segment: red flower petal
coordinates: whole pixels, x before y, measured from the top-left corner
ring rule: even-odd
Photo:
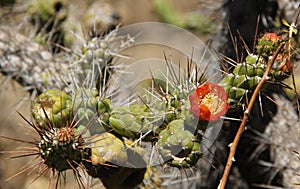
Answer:
[[[228,100],[228,96],[224,89],[220,86],[216,84],[210,83],[206,83],[197,88],[194,92],[190,94],[189,98],[191,105],[190,111],[191,111],[194,116],[200,120],[211,121],[215,121],[219,119],[220,117],[226,113],[229,107],[229,105],[227,101]]]

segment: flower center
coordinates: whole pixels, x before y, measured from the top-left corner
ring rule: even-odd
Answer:
[[[210,111],[213,115],[214,114],[218,113],[223,110],[224,106],[224,101],[217,96],[217,95],[209,93],[210,94],[204,95],[206,96],[202,99],[201,99],[199,104],[202,105],[206,106]]]

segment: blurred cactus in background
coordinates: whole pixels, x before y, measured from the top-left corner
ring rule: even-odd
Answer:
[[[69,2],[68,0],[48,0],[44,1],[34,0],[30,0],[29,5],[28,12],[30,19],[36,28],[36,41],[41,44],[44,45],[48,44],[54,52],[59,49],[54,45],[58,44],[64,46],[65,44],[65,32],[63,26],[63,24],[66,19],[68,14],[68,10]]]
[[[186,13],[184,14],[177,10],[173,7],[171,2],[162,0],[154,0],[153,3],[155,13],[156,13],[161,20],[162,21],[166,23],[170,24],[183,28],[199,31],[202,33],[214,33],[216,26],[216,24],[211,18],[203,16],[196,12]]]

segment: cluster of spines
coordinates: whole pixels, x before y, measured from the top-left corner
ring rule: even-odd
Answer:
[[[64,127],[62,128],[51,128],[53,129],[43,131],[42,134],[41,139],[38,146],[40,150],[41,158],[44,159],[44,164],[51,168],[60,172],[70,169],[73,169],[78,167],[82,161],[88,157],[88,154],[86,150],[83,150],[84,141],[82,139],[79,134],[76,136],[73,128],[69,127]]]

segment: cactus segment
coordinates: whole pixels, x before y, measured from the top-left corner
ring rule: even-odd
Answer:
[[[158,113],[163,113],[150,108],[145,105],[131,105],[127,107],[115,107],[111,113],[109,120],[109,125],[112,129],[112,130],[121,135],[125,137],[133,139],[139,139],[142,135],[147,134],[144,138],[144,140],[149,139],[158,134],[156,133],[163,122],[163,116]]]
[[[167,162],[172,166],[182,168],[187,168],[195,165],[198,160],[202,155],[200,147],[200,142],[190,131],[184,130],[184,120],[173,120],[167,127],[167,128],[160,132],[159,137],[157,144],[158,149],[163,159]]]
[[[42,128],[50,128],[55,127],[59,128],[67,126],[70,123],[72,119],[71,117],[72,113],[72,101],[71,97],[66,94],[65,92],[58,90],[47,90],[37,97],[32,105],[31,110],[33,117],[38,125]]]
[[[247,103],[245,98],[247,95],[251,95],[254,90],[260,81],[262,77],[266,70],[267,65],[271,60],[272,56],[279,46],[283,41],[282,37],[277,35],[274,33],[265,33],[258,41],[256,48],[256,53],[259,55],[252,54],[248,54],[243,63],[238,63],[232,73],[227,74],[224,78],[220,83],[228,94],[231,104],[239,105]],[[292,73],[292,64],[288,55],[289,54],[287,49],[283,48],[276,58],[273,66],[267,78],[268,81],[276,82],[280,82],[289,77]],[[233,109],[236,106],[232,106]]]
[[[103,133],[108,131],[112,129],[108,126],[110,114],[113,110],[112,103],[109,99],[100,97],[97,89],[92,89],[80,88],[82,89],[78,89],[74,99],[74,106],[73,110],[74,110],[76,116],[76,120],[78,125],[84,127],[89,131],[91,135]]]
[[[117,165],[120,164],[125,164],[127,160],[127,156],[126,147],[122,141],[111,133],[104,133],[99,135],[95,135],[91,138],[89,142],[90,142],[89,148],[91,149],[91,155],[90,159],[93,164],[95,165],[99,164],[112,163]]]
[[[142,182],[144,175],[146,171],[146,164],[141,156],[140,151],[135,149],[128,146],[121,140],[114,135],[110,133],[104,133],[99,135],[97,134],[92,137],[89,141],[90,157],[85,161],[83,163],[86,168],[89,175],[96,178],[100,178],[102,182],[106,188],[123,188],[128,187],[132,188]],[[116,177],[119,181],[115,182]],[[138,164],[138,168],[134,166]]]
[[[109,65],[112,59],[112,54],[111,56],[112,51],[109,47],[108,40],[112,40],[104,38],[105,39],[95,37],[88,41],[82,46],[81,50],[78,54],[77,61],[74,68],[75,75],[73,76],[77,78],[77,85],[81,87],[88,88],[96,88],[99,90],[104,86],[108,79],[110,70]]]
[[[273,81],[279,82],[289,77],[292,73],[292,67],[293,65],[290,60],[293,57],[289,57],[291,56],[291,51],[290,53],[289,48],[284,47],[279,53],[275,60],[273,67],[271,71],[270,76]],[[267,64],[269,60],[270,61],[272,56],[280,44],[284,42],[283,38],[274,33],[265,33],[258,41],[258,43],[256,47],[257,51],[257,53],[261,53],[262,55],[261,56]]]
[[[258,55],[262,55],[264,57],[268,59],[276,50],[283,41],[282,37],[277,35],[278,34],[272,33],[264,33],[258,41],[256,48],[256,51]]]
[[[61,128],[53,128],[50,130],[44,132],[41,139],[39,143],[39,147],[41,156],[47,166],[54,169],[58,171],[64,171],[68,169],[75,169],[81,163],[84,158],[88,155],[82,147],[83,145],[83,141],[80,136],[76,136],[74,132],[73,128],[67,127],[63,127]]]

